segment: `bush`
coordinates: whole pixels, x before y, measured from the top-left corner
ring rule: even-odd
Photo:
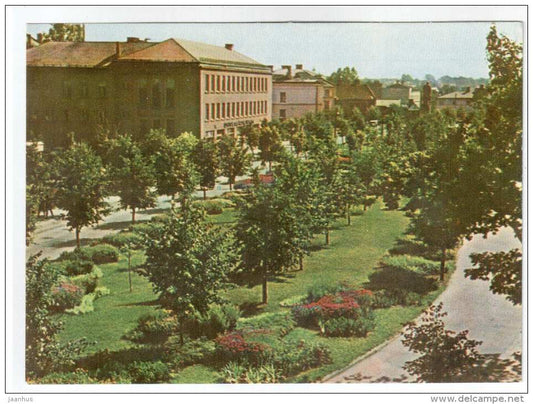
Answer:
[[[63,266],[65,273],[71,276],[81,275],[90,273],[93,269],[94,263],[90,260],[80,258],[78,259],[70,259],[62,261],[61,263]]]
[[[214,200],[207,200],[195,201],[194,204],[196,206],[201,207],[205,210],[208,215],[214,215],[221,214],[225,208],[225,204],[221,202],[219,201],[221,200],[216,200],[212,199]]]
[[[93,292],[88,294],[83,297],[80,304],[71,309],[64,310],[68,313],[76,315],[89,313],[94,311],[94,301],[101,297],[109,294],[110,292],[108,288],[104,287],[98,287]]]
[[[401,238],[396,241],[396,245],[388,251],[392,255],[403,255],[405,254],[413,256],[419,256],[432,261],[440,261],[441,257],[441,252],[437,250],[431,248],[426,244],[423,241],[417,240],[412,236],[408,235]],[[454,250],[446,250],[446,260],[453,260],[455,256]]]
[[[117,262],[119,258],[119,253],[118,249],[114,246],[109,244],[100,244],[90,247],[86,247],[82,249],[84,254],[91,260],[96,264],[102,264],[106,263]]]
[[[243,332],[252,332],[255,330],[267,329],[275,333],[278,337],[282,337],[288,334],[296,325],[291,313],[287,312],[271,312],[269,313],[264,313],[248,318],[241,318],[238,322],[236,329]]]
[[[142,248],[142,239],[141,235],[135,232],[128,231],[124,232],[120,232],[115,234],[103,236],[102,241],[105,243],[116,247],[121,248],[129,244],[133,249],[137,249]]]
[[[350,318],[336,318],[328,320],[324,323],[324,330],[323,334],[329,337],[351,337],[349,336],[365,337],[375,327],[374,320],[374,316],[360,316],[354,319]]]
[[[408,255],[397,255],[389,256],[389,255],[382,258],[381,263],[382,267],[388,267],[392,269],[407,270],[426,275],[437,274],[440,272],[440,262],[430,260],[420,257]],[[449,262],[447,266],[450,269],[450,263],[453,267],[453,262]]]
[[[223,363],[233,361],[239,361],[251,364],[257,364],[262,362],[270,349],[266,344],[254,342],[249,342],[245,340],[242,332],[233,332],[218,337],[215,341],[216,343],[216,354],[217,360],[221,360]]]
[[[300,296],[296,296],[288,298],[283,300],[279,303],[280,307],[286,308],[290,308],[296,305],[302,304],[307,298],[307,296],[303,295],[298,295]]]
[[[213,358],[216,348],[215,342],[204,337],[197,339],[188,341],[181,345],[180,336],[171,336],[165,344],[165,349],[167,357],[179,368],[194,364],[210,362]]]
[[[377,270],[370,275],[369,278],[368,288],[374,291],[383,289],[388,290],[392,290],[403,289],[408,292],[414,292],[420,294],[425,294],[438,288],[436,280],[416,272],[405,269],[386,267],[384,267]]]
[[[36,383],[43,384],[91,384],[100,383],[100,381],[90,376],[87,370],[78,368],[74,372],[62,373],[52,373],[47,375],[42,378],[37,380]]]
[[[127,370],[130,376],[133,383],[151,384],[155,383],[166,382],[169,378],[169,370],[168,366],[164,363],[160,361],[152,362],[144,362],[136,361],[128,366]]]
[[[284,376],[289,376],[324,364],[331,363],[331,352],[325,345],[318,343],[307,344],[302,340],[298,341],[285,341],[274,350],[269,360]]]
[[[332,285],[326,284],[315,284],[308,289],[307,298],[307,303],[319,300],[321,298],[326,295],[334,295],[349,289],[349,287],[343,284],[338,284]]]
[[[97,287],[99,279],[102,277],[102,272],[99,267],[94,267],[91,273],[82,275],[75,276],[70,278],[70,282],[81,288],[84,292],[86,294],[94,292]]]
[[[178,331],[178,326],[176,317],[165,311],[159,311],[152,314],[145,314],[138,319],[138,324],[136,328],[126,334],[124,338],[135,342],[150,343],[156,344],[161,343],[167,340],[169,336]]]
[[[237,306],[227,304],[229,305],[212,305],[204,315],[197,313],[191,318],[186,321],[185,328],[187,333],[193,338],[197,338],[201,336],[205,336],[211,339],[215,338],[217,335],[234,329],[241,314],[241,312]]]
[[[82,300],[84,294],[81,288],[76,285],[72,283],[66,282],[62,282],[57,286],[52,289],[52,303],[50,307],[50,311],[55,312],[62,312],[68,309],[70,309],[80,304]]]

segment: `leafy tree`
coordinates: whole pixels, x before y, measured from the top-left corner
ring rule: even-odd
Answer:
[[[60,274],[56,266],[49,265],[47,260],[39,260],[40,253],[30,257],[26,264],[26,360],[26,373],[29,378],[40,377],[50,372],[65,370],[74,365],[73,358],[81,353],[88,344],[84,339],[69,342],[65,344],[58,342],[57,335],[62,328],[61,322],[53,319],[49,312],[49,308],[53,302],[52,290],[59,280]]]
[[[405,83],[413,82],[414,80],[412,76],[408,74],[402,74],[401,79],[402,82],[407,82]]]
[[[115,157],[112,157],[109,169],[113,185],[119,197],[122,208],[132,210],[132,223],[135,223],[135,214],[137,210],[155,206],[155,195],[152,189],[155,183],[152,166],[148,160],[144,158],[139,147],[134,143],[130,135],[122,135],[112,141],[110,145],[110,155]]]
[[[273,170],[272,169],[272,161],[275,159],[275,155],[282,150],[281,136],[280,132],[277,127],[277,126],[266,123],[260,129],[259,135],[259,139],[260,157],[263,163],[268,162],[269,166],[269,171]]]
[[[30,144],[26,150],[26,174],[27,196],[31,199],[30,202],[37,205],[36,210],[32,211],[38,217],[41,211],[47,218],[50,211],[53,217],[52,209],[55,203],[55,194],[57,190],[57,182],[58,178],[56,158],[56,153],[39,152],[35,144]]]
[[[217,145],[221,174],[229,178],[230,191],[233,187],[233,185],[237,176],[244,175],[249,167],[251,162],[251,158],[246,149],[241,145],[239,145],[235,137],[228,135],[223,135],[219,140]]]
[[[100,222],[109,212],[109,205],[103,200],[107,195],[107,179],[101,159],[95,153],[87,144],[82,143],[76,145],[60,154],[57,162],[58,166],[59,179],[57,194],[57,206],[66,211],[67,225],[71,230],[75,230],[77,247],[80,247],[80,233],[82,228]]]
[[[244,200],[239,204],[239,219],[237,225],[236,235],[241,255],[242,267],[247,272],[256,274],[262,279],[262,301],[265,305],[268,301],[268,289],[267,284],[269,276],[278,274],[297,264],[302,254],[302,228],[299,215],[301,208],[296,205],[291,195],[280,191],[276,186],[259,186]]]
[[[425,311],[419,324],[409,323],[403,333],[402,343],[411,351],[420,355],[416,360],[406,362],[403,368],[411,375],[416,376],[417,382],[474,382],[519,381],[521,377],[521,370],[520,357],[516,355],[514,360],[502,360],[494,355],[483,355],[478,352],[478,347],[483,342],[469,339],[467,329],[458,333],[445,329],[443,319],[447,314],[442,311],[442,303],[436,306],[431,306]]]
[[[184,145],[179,138],[168,139],[168,137],[153,157],[154,172],[157,191],[160,194],[169,195],[173,201],[177,193],[179,195],[179,199],[182,206],[186,204],[194,191],[198,181],[198,176],[189,151],[188,144]]]
[[[251,153],[254,153],[255,149],[259,147],[259,143],[260,131],[257,125],[249,124],[241,127],[240,131],[241,143],[247,145]]]
[[[338,68],[336,72],[332,73],[328,78],[328,82],[329,81],[336,85],[346,84],[350,85],[354,85],[359,84],[360,81],[356,69],[353,67],[345,67],[343,68]]]
[[[345,212],[348,226],[351,224],[351,217],[350,213],[352,206],[362,203],[364,200],[365,190],[355,166],[349,164],[346,168],[340,171],[340,176],[336,191],[341,210]]]
[[[177,316],[181,332],[181,338],[183,343],[183,328],[184,320],[195,312],[205,314],[210,304],[223,302],[220,292],[228,286],[228,275],[235,267],[237,257],[232,246],[232,238],[230,233],[208,225],[205,221],[204,212],[188,204],[179,214],[173,209],[167,220],[160,224],[153,225],[146,235],[146,261],[145,265],[146,275],[153,285],[155,292],[159,294],[161,304],[174,312]]]
[[[206,198],[206,189],[212,189],[215,185],[215,183],[219,169],[219,164],[216,146],[210,139],[202,139],[197,144],[192,153],[192,159],[196,167],[196,170],[199,174],[199,183],[202,188],[204,200]]]
[[[55,24],[51,24],[52,28],[49,29],[48,33],[43,34],[43,42],[53,41],[56,42],[85,42],[85,28],[84,24],[71,24],[57,23]]]
[[[292,147],[294,152],[299,156],[305,150],[306,136],[301,123],[299,119],[292,118],[286,120],[282,122],[282,125],[289,141]]]

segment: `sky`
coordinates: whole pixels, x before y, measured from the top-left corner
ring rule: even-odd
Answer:
[[[488,78],[488,69],[486,57],[486,39],[491,23],[487,22],[379,23],[310,23],[290,22],[266,23],[126,23],[86,24],[86,41],[125,41],[129,35],[156,42],[171,38],[180,38],[222,46],[226,43],[233,43],[235,50],[267,65],[272,65],[276,68],[286,64],[303,64],[305,68],[329,75],[340,67],[355,67],[361,78],[399,78],[403,74],[409,74],[415,78],[423,79],[427,73],[439,78],[443,75]],[[522,24],[518,22],[500,22],[496,24],[498,31],[519,42],[523,42]],[[27,32],[35,35],[39,32],[48,32],[50,24],[27,24]]]

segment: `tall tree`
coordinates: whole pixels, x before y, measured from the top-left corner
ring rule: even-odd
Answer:
[[[56,42],[85,42],[85,24],[75,24],[55,23],[57,24],[52,24],[52,26],[47,33],[43,34],[43,42],[53,41]]]
[[[192,160],[195,164],[196,170],[199,174],[199,183],[202,189],[204,199],[206,199],[206,191],[213,188],[219,171],[219,162],[215,143],[208,139],[202,139],[197,144],[192,153]]]
[[[230,189],[233,189],[233,185],[237,176],[244,175],[250,166],[251,161],[251,157],[245,147],[237,141],[235,137],[228,135],[223,135],[218,141],[217,146],[221,172],[224,176],[228,177]]]
[[[80,143],[60,154],[58,161],[59,182],[56,196],[58,207],[66,211],[67,225],[71,230],[75,230],[77,247],[80,247],[80,233],[82,228],[98,223],[109,211],[109,207],[104,199],[107,195],[107,179],[101,159],[96,154],[87,144]]]
[[[112,141],[110,145],[109,154],[114,157],[110,161],[109,170],[114,189],[119,197],[122,208],[132,210],[132,223],[135,223],[135,215],[137,210],[155,206],[155,195],[152,188],[155,184],[153,172],[153,168],[148,159],[143,156],[141,150],[133,141],[130,135],[122,135]]]
[[[353,67],[346,67],[342,68],[339,68],[327,78],[329,81],[336,85],[346,84],[350,85],[359,84],[360,80],[359,79],[357,70]]]
[[[276,154],[281,151],[283,147],[281,141],[281,135],[276,125],[265,123],[260,129],[259,135],[259,139],[260,157],[263,163],[268,162],[269,166],[269,171],[273,170],[272,169],[272,162],[275,158]]]
[[[160,295],[161,304],[174,312],[177,316],[183,342],[183,326],[184,320],[195,312],[205,314],[210,304],[222,302],[221,291],[228,286],[228,275],[235,268],[237,257],[232,246],[232,238],[229,233],[208,225],[205,221],[203,212],[188,204],[184,209],[179,212],[173,210],[167,221],[153,226],[146,234],[146,261],[145,265],[146,275],[151,282],[156,293]]]
[[[259,186],[240,203],[236,235],[241,254],[242,265],[245,271],[256,274],[260,277],[262,284],[262,304],[268,303],[268,278],[273,275],[278,274],[297,264],[302,254],[301,249],[301,230],[299,214],[300,210],[295,204],[290,194],[283,193],[275,186]]]

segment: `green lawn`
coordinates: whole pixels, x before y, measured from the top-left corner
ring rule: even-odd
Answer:
[[[261,300],[261,286],[239,287],[226,292],[226,297],[236,304],[253,307],[254,314],[284,310],[278,303],[293,296],[305,295],[310,287],[317,284],[334,285],[343,282],[355,287],[363,287],[382,256],[393,246],[395,241],[406,229],[409,220],[400,212],[383,210],[381,204],[376,204],[361,215],[353,217],[351,226],[346,226],[345,219],[339,220],[332,232],[330,246],[324,246],[324,236],[319,236],[315,239],[312,254],[304,260],[304,270],[293,272],[269,282],[269,304],[263,307],[259,304]],[[111,294],[96,301],[94,312],[79,316],[62,316],[65,326],[60,339],[67,340],[83,337],[98,343],[91,348],[92,352],[104,349],[117,350],[130,346],[130,342],[121,339],[124,333],[134,328],[140,315],[154,311],[157,307],[150,283],[142,276],[134,275],[134,292],[129,293],[127,262],[123,256],[119,263],[101,265],[104,275],[101,283],[110,289]],[[365,338],[327,338],[319,336],[317,332],[300,328],[295,329],[286,337],[303,339],[309,342],[321,341],[331,349],[333,363],[323,367],[305,372],[288,380],[292,382],[313,381],[347,365],[354,359],[398,333],[404,323],[415,318],[442,290],[442,286],[437,290],[427,295],[422,307],[393,307],[376,311],[376,329]],[[219,381],[215,370],[202,365],[194,365],[184,369],[172,378],[173,383],[215,383]],[[209,221],[225,226],[235,220],[235,211],[231,209],[219,215],[209,217]],[[142,263],[143,257],[140,252],[134,256],[134,264]]]

